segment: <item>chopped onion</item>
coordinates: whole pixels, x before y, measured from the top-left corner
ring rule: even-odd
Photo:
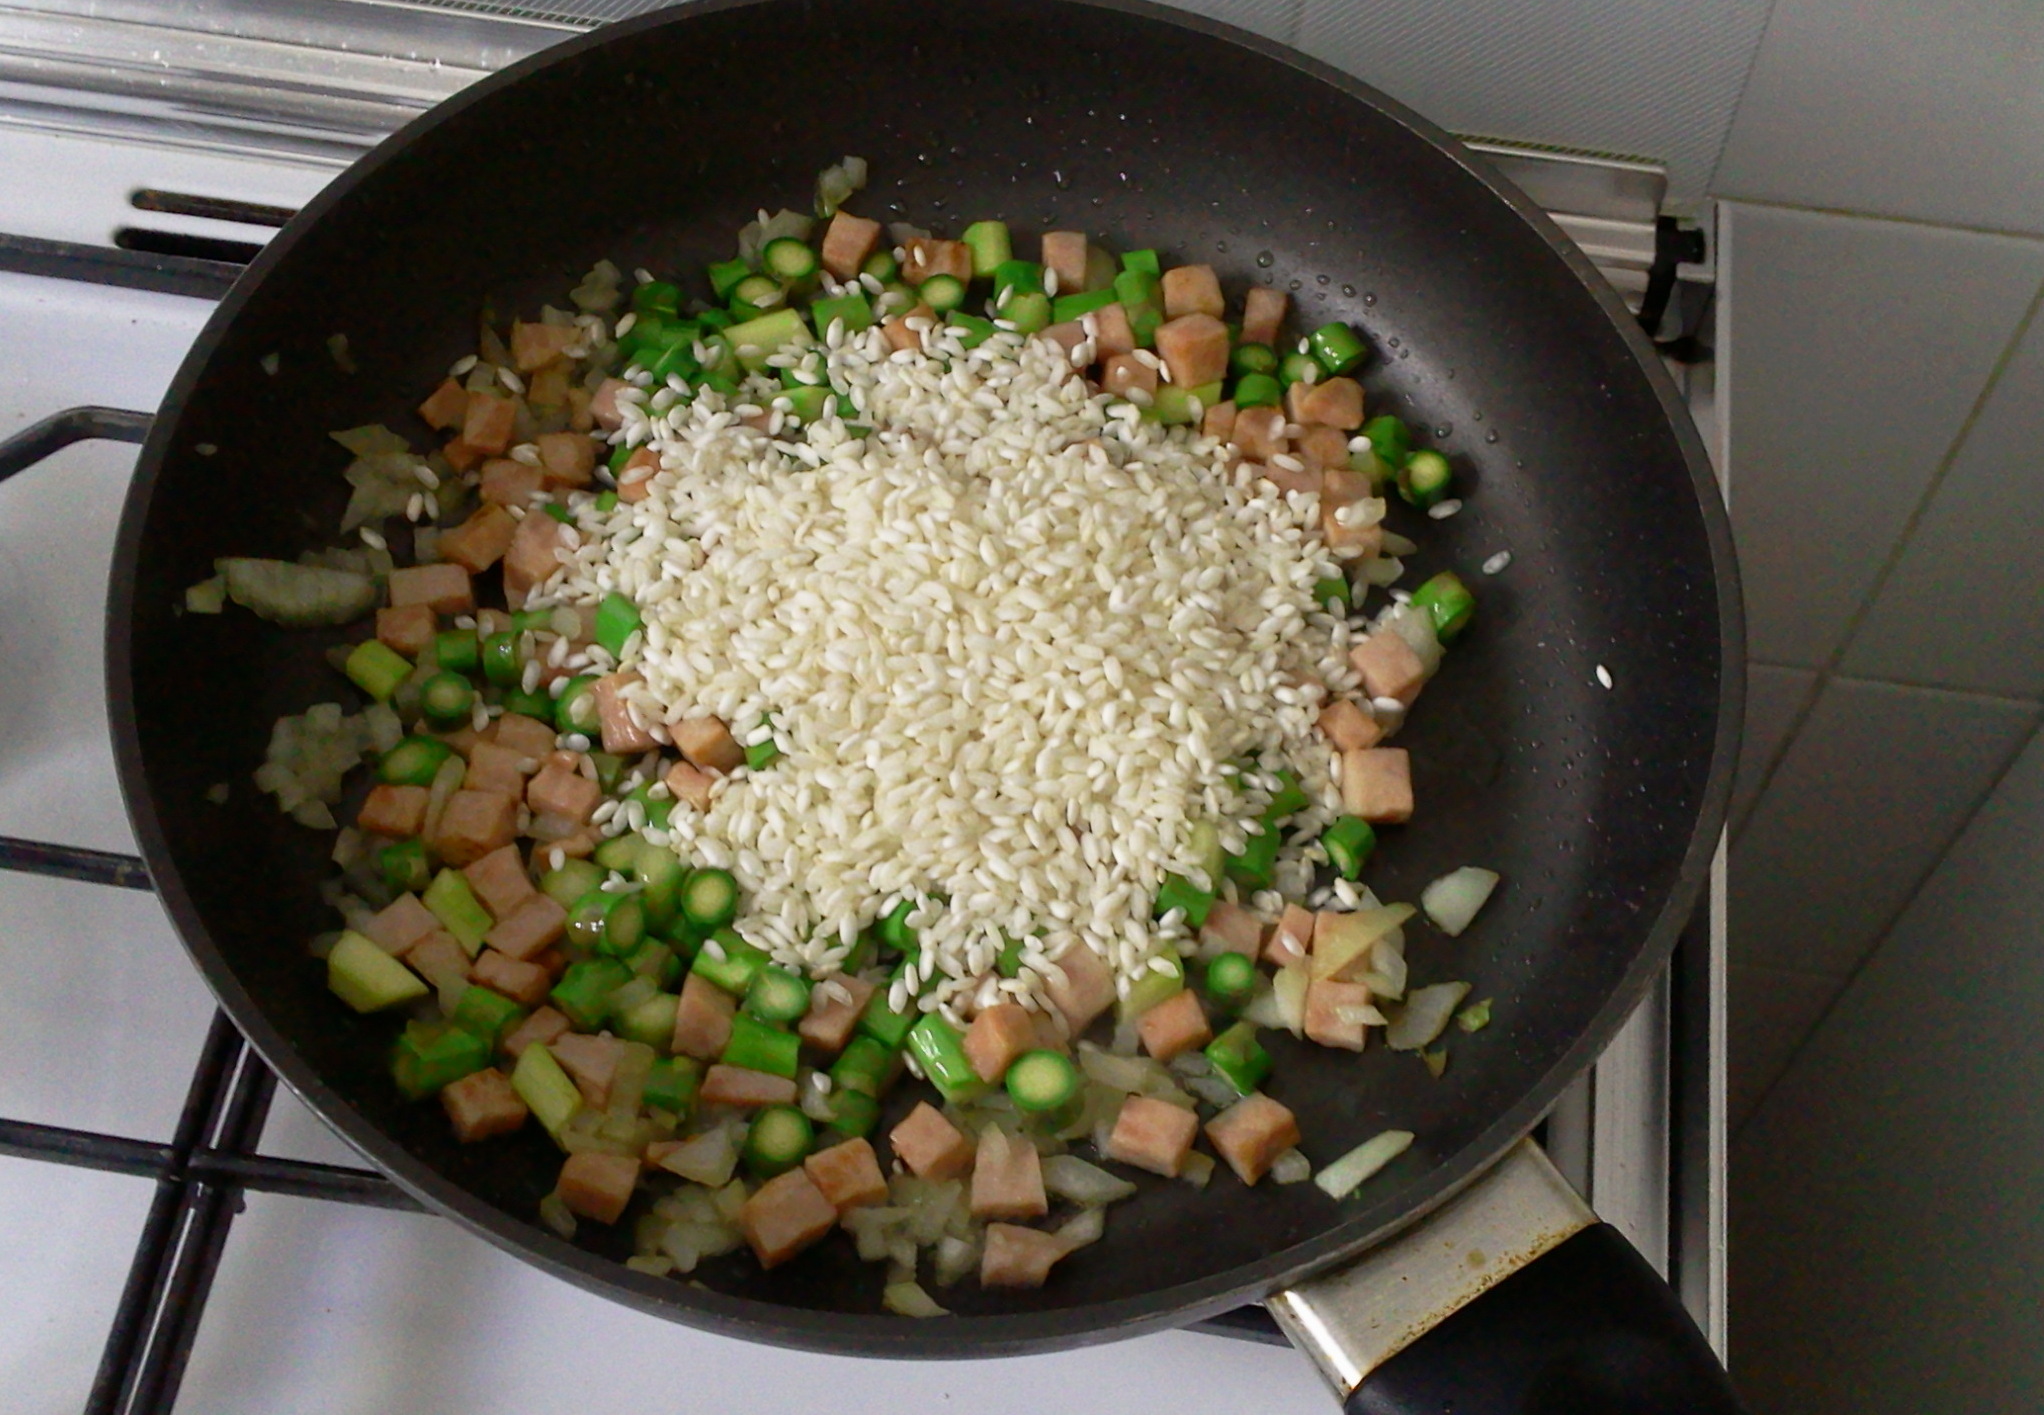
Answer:
[[[1451,937],[1460,936],[1491,895],[1500,879],[1496,872],[1473,866],[1465,866],[1437,879],[1426,887],[1421,896],[1421,906],[1435,926]]]
[[[694,1136],[684,1141],[660,1161],[660,1167],[683,1178],[714,1187],[728,1183],[736,1166],[738,1155],[727,1131],[720,1127]]]
[[[1042,1162],[1042,1176],[1045,1188],[1049,1194],[1089,1207],[1104,1205],[1129,1197],[1138,1191],[1135,1184],[1074,1156],[1057,1154]]]
[[[219,614],[224,612],[227,593],[224,575],[217,575],[188,587],[185,593],[185,607],[188,612],[203,614]]]
[[[1375,962],[1374,949],[1381,940],[1396,930],[1415,912],[1413,906],[1403,903],[1324,916],[1316,931],[1314,952],[1310,956],[1311,976],[1317,980],[1339,977],[1369,954],[1369,962]]]
[[[1387,1028],[1386,1041],[1391,1049],[1404,1051],[1417,1050],[1428,1045],[1439,1037],[1470,988],[1466,982],[1452,982],[1415,989]]]
[[[814,226],[814,220],[807,214],[784,208],[763,222],[756,219],[741,228],[738,238],[738,256],[749,265],[756,265],[765,246],[774,240],[786,237],[807,241]]]
[[[1314,1177],[1314,1183],[1336,1200],[1344,1198],[1406,1150],[1415,1138],[1412,1132],[1393,1130],[1380,1133],[1324,1167]]]
[[[1455,1020],[1457,1026],[1466,1033],[1475,1033],[1490,1024],[1492,999],[1486,998],[1463,1009],[1456,1015]]]
[[[1394,930],[1376,943],[1372,951],[1370,966],[1360,978],[1377,998],[1394,1001],[1404,996],[1408,973],[1403,951],[1404,939],[1403,930]]]
[[[1184,1087],[1198,1099],[1219,1108],[1226,1108],[1241,1099],[1240,1093],[1236,1091],[1230,1082],[1218,1076],[1211,1074],[1185,1078]]]
[[[1295,1037],[1303,1036],[1306,996],[1311,980],[1309,967],[1302,961],[1287,965],[1276,972],[1272,989],[1280,1019],[1277,1025],[1289,1030]]]
[[[1431,618],[1425,610],[1406,603],[1395,603],[1384,609],[1375,622],[1375,628],[1391,630],[1403,639],[1421,663],[1425,673],[1430,676],[1438,669],[1442,656],[1442,649],[1435,632]]]
[[[951,1286],[969,1274],[978,1266],[981,1258],[981,1245],[973,1240],[947,1235],[936,1245],[933,1262],[933,1278],[940,1286]]]
[[[1388,1018],[1372,1004],[1341,1006],[1332,1009],[1335,1020],[1345,1025],[1382,1026],[1388,1025]]]
[[[547,1228],[563,1239],[572,1240],[576,1232],[577,1224],[575,1217],[558,1193],[549,1193],[539,1202],[538,1211],[540,1219]]]
[[[1312,1164],[1296,1147],[1285,1150],[1275,1157],[1268,1172],[1276,1184],[1287,1185],[1303,1182],[1312,1176]]]
[[[891,1283],[883,1289],[882,1304],[886,1310],[902,1316],[916,1318],[931,1318],[950,1314],[947,1310],[938,1305],[917,1282]]]
[[[1101,1085],[1126,1093],[1147,1093],[1149,1087],[1160,1077],[1168,1082],[1168,1075],[1158,1063],[1147,1057],[1123,1057],[1101,1049],[1089,1043],[1082,1043],[1079,1048],[1080,1068],[1087,1078]]]
[[[340,626],[360,617],[375,605],[379,592],[374,580],[365,575],[277,560],[246,558],[216,559],[215,566],[224,580],[227,596],[262,618],[287,627]]]
[[[1085,1208],[1054,1231],[1054,1236],[1063,1241],[1069,1251],[1097,1242],[1104,1236],[1105,1218],[1103,1208]]]
[[[852,194],[865,185],[867,178],[867,164],[863,158],[849,156],[820,172],[817,181],[816,207],[819,217],[827,218],[833,215]]]
[[[1398,558],[1379,555],[1369,560],[1362,566],[1362,576],[1366,583],[1381,588],[1393,584],[1402,576],[1404,569],[1403,562]]]
[[[903,1208],[884,1206],[857,1208],[843,1214],[841,1225],[853,1235],[859,1256],[863,1261],[876,1262],[888,1258],[891,1241],[908,1220],[908,1211]]]
[[[1213,1157],[1199,1151],[1191,1151],[1185,1158],[1178,1177],[1196,1189],[1205,1189],[1212,1178],[1216,1166]]]

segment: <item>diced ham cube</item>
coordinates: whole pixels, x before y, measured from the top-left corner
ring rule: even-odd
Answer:
[[[934,311],[925,303],[919,303],[906,312],[889,319],[882,324],[882,332],[892,352],[921,351],[924,346],[925,333],[939,323]],[[912,319],[927,321],[921,329],[911,328],[907,322]]]
[[[424,787],[405,785],[378,784],[370,790],[359,811],[356,822],[358,829],[375,834],[397,837],[415,836],[422,830],[430,792]]]
[[[720,1064],[710,1066],[699,1089],[699,1099],[704,1104],[718,1104],[747,1107],[794,1103],[798,1097],[794,1079],[743,1068]]]
[[[1082,943],[1074,943],[1054,960],[1056,966],[1045,987],[1051,1001],[1064,1016],[1070,1035],[1076,1038],[1115,1001],[1116,992],[1113,973],[1107,964]]]
[[[435,837],[429,843],[445,862],[458,868],[470,863],[512,841],[516,837],[517,803],[515,798],[505,793],[463,790],[453,793],[441,817]]]
[[[498,742],[478,740],[471,749],[463,782],[465,789],[523,796],[527,774],[520,769],[530,758]]]
[[[1048,1202],[1043,1183],[1040,1154],[1028,1141],[1012,1137],[995,1125],[988,1125],[981,1133],[972,1172],[970,1209],[975,1218],[1004,1220],[1037,1218],[1048,1212]]]
[[[1356,380],[1345,377],[1332,377],[1311,384],[1295,383],[1287,390],[1287,412],[1293,421],[1302,424],[1323,424],[1338,430],[1351,431],[1361,427],[1364,420],[1364,390]]]
[[[367,921],[361,931],[386,952],[400,956],[417,942],[440,927],[438,920],[415,894],[406,892]]]
[[[1263,957],[1266,961],[1282,967],[1304,960],[1310,955],[1316,927],[1316,915],[1296,904],[1287,904],[1265,944]]]
[[[714,778],[689,762],[681,761],[671,767],[663,779],[676,802],[684,802],[700,812],[707,812],[710,807],[712,786]]]
[[[1038,1288],[1044,1284],[1053,1265],[1070,1251],[1069,1245],[1054,1234],[1010,1224],[992,1223],[985,1230],[980,1277],[981,1286],[991,1288]]]
[[[484,937],[488,944],[513,959],[530,960],[553,945],[562,935],[566,920],[566,909],[549,895],[535,890],[497,920]]]
[[[557,552],[561,546],[562,524],[549,515],[535,512],[522,519],[502,563],[506,598],[513,608],[522,608],[527,594],[556,573],[560,566]]]
[[[1286,453],[1289,445],[1285,436],[1286,421],[1281,410],[1267,406],[1242,409],[1237,412],[1231,432],[1231,441],[1249,461],[1267,462],[1274,456]]]
[[[1105,360],[1100,380],[1101,386],[1105,391],[1118,397],[1126,398],[1131,390],[1136,390],[1146,396],[1154,396],[1160,380],[1158,370],[1129,353],[1112,355]]]
[[[1035,1026],[1029,1010],[1016,1003],[1000,1003],[983,1009],[974,1017],[963,1038],[964,1052],[980,1079],[991,1084],[1000,1082],[1015,1059],[1035,1045]]]
[[[1254,1186],[1268,1171],[1271,1164],[1279,1154],[1297,1145],[1301,1137],[1295,1116],[1287,1107],[1258,1092],[1242,1099],[1207,1123],[1206,1133],[1215,1150],[1245,1184]]]
[[[1348,438],[1340,429],[1321,423],[1311,423],[1304,426],[1303,435],[1295,440],[1294,453],[1307,467],[1309,471],[1346,470],[1349,462]]]
[[[745,761],[744,751],[721,719],[712,716],[683,719],[668,725],[675,746],[690,763],[706,771],[728,773]]]
[[[1268,481],[1282,493],[1288,496],[1295,492],[1318,496],[1321,488],[1321,479],[1318,473],[1308,470],[1294,470],[1275,463],[1255,464],[1256,475]]]
[[[731,995],[692,972],[684,980],[677,1012],[671,1049],[677,1054],[711,1062],[718,1058],[729,1041],[736,1004]]]
[[[469,392],[461,436],[462,442],[485,454],[501,454],[508,448],[515,427],[517,406],[513,399],[486,392]]]
[[[802,1166],[826,1200],[841,1214],[853,1208],[886,1203],[890,1191],[871,1144],[865,1138],[854,1138],[809,1155]]]
[[[600,678],[593,687],[601,729],[603,749],[611,754],[628,755],[655,749],[658,745],[645,722],[635,719],[624,695],[625,689],[642,681],[636,673],[612,673]]]
[[[1168,1177],[1177,1177],[1196,1137],[1200,1120],[1194,1111],[1141,1095],[1131,1095],[1124,1101],[1105,1148],[1106,1157]]]
[[[878,245],[882,228],[880,222],[855,216],[841,209],[833,217],[820,245],[819,255],[822,267],[841,282],[855,279]]]
[[[1117,302],[1102,307],[1081,318],[1082,326],[1089,321],[1096,349],[1102,357],[1133,351],[1137,347],[1125,307]]]
[[[827,1235],[838,1222],[838,1211],[803,1168],[797,1167],[763,1184],[740,1208],[738,1224],[762,1266],[770,1269],[788,1260]]]
[[[514,959],[493,948],[484,948],[471,965],[468,976],[470,981],[491,989],[526,1007],[534,1007],[546,1000],[551,980],[547,970],[536,962]]]
[[[1244,343],[1256,343],[1276,348],[1289,303],[1288,295],[1283,292],[1253,285],[1245,295],[1241,337]]]
[[[1263,925],[1253,913],[1238,904],[1222,899],[1214,903],[1200,931],[1200,937],[1203,948],[1239,953],[1255,958],[1260,950]]]
[[[1223,441],[1231,441],[1237,415],[1236,404],[1232,400],[1218,403],[1204,411],[1201,429],[1203,435]]]
[[[470,964],[467,952],[453,936],[442,930],[436,930],[414,944],[405,954],[405,962],[435,987],[444,1008],[451,1008],[469,985],[467,976]]]
[[[1230,344],[1227,328],[1217,317],[1196,312],[1170,320],[1158,327],[1154,336],[1156,351],[1170,371],[1172,382],[1182,388],[1190,389],[1223,379],[1227,372]]]
[[[432,564],[394,569],[388,577],[388,591],[392,606],[424,605],[437,614],[462,614],[474,611],[475,601],[469,573],[460,566],[451,564]]]
[[[1042,239],[1042,263],[1047,273],[1056,273],[1058,292],[1062,294],[1078,293],[1085,288],[1089,251],[1089,240],[1083,233],[1064,231],[1046,232]]]
[[[623,1215],[638,1181],[641,1161],[635,1156],[593,1152],[580,1152],[567,1156],[556,1185],[556,1192],[569,1210],[579,1216],[604,1224],[614,1223]]]
[[[474,468],[485,460],[489,454],[468,444],[461,437],[457,436],[444,443],[440,454],[453,470],[464,473]]]
[[[1352,699],[1342,698],[1329,702],[1318,717],[1318,727],[1336,751],[1358,750],[1374,746],[1382,739],[1383,731],[1375,718]]]
[[[495,919],[501,918],[536,892],[518,847],[514,844],[498,849],[467,866],[462,872],[471,889]]]
[[[1213,1033],[1196,994],[1188,988],[1153,1006],[1142,1014],[1138,1022],[1138,1030],[1144,1049],[1156,1060],[1167,1061],[1180,1054],[1204,1045],[1212,1039]]]
[[[376,612],[376,636],[379,641],[408,658],[416,658],[432,642],[437,629],[437,617],[431,608],[423,604],[411,604],[393,608],[379,608]]]
[[[515,1061],[529,1045],[536,1044],[551,1046],[559,1037],[571,1031],[571,1024],[565,1015],[550,1006],[541,1006],[507,1035],[502,1042],[503,1051]],[[484,957],[490,956],[486,949]]]
[[[526,803],[534,814],[554,815],[580,823],[588,821],[603,797],[599,783],[581,775],[579,771],[549,762],[532,780],[526,789]]]
[[[1310,982],[1307,990],[1304,1013],[1304,1032],[1308,1038],[1324,1046],[1355,1051],[1362,1051],[1366,1043],[1366,1027],[1361,1020],[1343,1017],[1343,1010],[1365,1007],[1371,1003],[1371,990],[1363,983],[1321,979]]]
[[[516,1131],[524,1124],[529,1112],[503,1072],[492,1066],[451,1082],[441,1090],[440,1099],[459,1142],[472,1143]]]
[[[491,730],[497,745],[517,752],[521,760],[542,760],[555,748],[556,734],[552,726],[522,714],[507,713],[496,719]]]
[[[940,1181],[958,1178],[974,1165],[974,1144],[937,1110],[926,1102],[921,1102],[890,1132],[889,1139],[894,1155],[921,1179]]]
[[[586,387],[571,384],[567,389],[566,398],[569,415],[569,425],[572,430],[586,433],[594,430],[595,422],[592,411],[593,393]]]
[[[582,337],[582,331],[573,325],[561,326],[514,321],[511,333],[510,350],[516,371],[522,374],[534,373],[562,359],[568,349]]]
[[[535,413],[558,411],[568,405],[571,369],[566,363],[555,363],[534,374],[527,384],[527,402]]]
[[[875,990],[874,985],[849,976],[837,976],[821,982],[812,990],[808,1010],[797,1026],[798,1033],[804,1042],[819,1053],[834,1055],[845,1047],[854,1033],[859,1018]]]
[[[591,398],[590,413],[596,426],[608,432],[615,432],[621,427],[623,418],[616,396],[631,385],[620,379],[606,378],[598,386]]]
[[[610,1035],[591,1035],[569,1032],[556,1039],[549,1048],[554,1058],[574,1082],[588,1104],[598,1109],[607,1109],[617,1069],[624,1055],[623,1042]]]
[[[1063,350],[1069,368],[1072,354],[1084,343],[1087,337],[1083,324],[1078,319],[1053,324],[1038,332],[1034,337],[1056,344]]]
[[[1398,824],[1409,820],[1414,810],[1414,798],[1410,775],[1409,755],[1405,749],[1379,747],[1344,753],[1342,759],[1342,797],[1345,811],[1373,824]]]
[[[970,249],[964,242],[932,238],[913,238],[904,243],[905,260],[902,265],[902,279],[909,285],[918,287],[937,275],[948,275],[963,282],[972,280],[972,259]]]
[[[459,426],[465,421],[468,403],[467,392],[457,380],[448,377],[418,409],[420,418],[437,431],[447,431]]]
[[[1225,303],[1215,271],[1211,265],[1179,266],[1163,272],[1161,280],[1166,317],[1172,319],[1199,312],[1218,319],[1225,314]]]
[[[597,445],[591,437],[580,433],[562,431],[539,434],[533,439],[539,455],[544,485],[550,488],[580,488],[588,486],[593,478]]]
[[[634,450],[628,457],[617,478],[617,492],[620,500],[630,504],[647,500],[652,494],[652,480],[662,468],[658,452],[648,445]]]
[[[1349,653],[1350,662],[1362,680],[1365,690],[1371,698],[1389,697],[1409,706],[1417,698],[1426,678],[1424,665],[1408,643],[1393,630],[1386,628],[1378,630],[1352,646]]]
[[[460,525],[444,532],[438,542],[438,553],[443,560],[460,566],[473,574],[478,574],[497,563],[509,548],[519,524],[502,506],[485,504]]]

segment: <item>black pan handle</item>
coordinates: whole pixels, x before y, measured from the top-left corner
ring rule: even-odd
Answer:
[[[1599,1221],[1529,1140],[1516,1147],[1493,1170],[1421,1223],[1347,1266],[1272,1296],[1268,1306],[1289,1337],[1313,1358],[1352,1415],[1744,1415],[1723,1365],[1668,1285],[1616,1229]]]
[[[76,442],[99,439],[139,443],[145,440],[152,424],[154,414],[99,406],[81,406],[62,410],[31,425],[0,443],[0,482],[7,479]]]

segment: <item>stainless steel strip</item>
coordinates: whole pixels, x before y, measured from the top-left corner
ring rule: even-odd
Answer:
[[[1426,1219],[1346,1266],[1270,1297],[1267,1306],[1290,1340],[1310,1357],[1340,1398],[1344,1399],[1375,1370],[1445,1318],[1511,1274],[1597,1220],[1595,1215],[1534,1143],[1521,1140],[1498,1164]]]

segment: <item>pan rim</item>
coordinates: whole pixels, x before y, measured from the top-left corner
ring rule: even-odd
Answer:
[[[1056,0],[1160,22],[1242,48],[1378,110],[1475,180],[1531,227],[1608,317],[1648,385],[1688,468],[1702,517],[1716,592],[1719,640],[1717,721],[1709,775],[1670,891],[1621,979],[1577,1038],[1513,1105],[1415,1184],[1427,1192],[1346,1215],[1286,1249],[1192,1282],[1085,1306],[955,1317],[939,1323],[786,1306],[650,1277],[569,1244],[446,1179],[367,1122],[319,1079],[226,964],[185,886],[145,780],[133,684],[134,573],[148,510],[181,414],[225,333],[261,285],[315,224],[422,136],[529,77],[595,49],[706,14],[780,3],[785,0],[697,0],[566,39],[478,82],[406,125],[330,182],[265,248],[209,318],[165,395],[124,504],[110,581],[105,651],[115,760],[126,810],[168,915],[222,1005],[271,1069],[331,1128],[427,1207],[524,1261],[616,1301],[721,1335],[838,1354],[947,1358],[1024,1355],[1172,1329],[1265,1295],[1394,1237],[1477,1180],[1544,1115],[1562,1089],[1591,1065],[1637,1006],[1671,954],[1705,887],[1729,801],[1743,701],[1744,662],[1739,580],[1729,523],[1699,435],[1651,345],[1587,258],[1532,201],[1447,132],[1355,77],[1226,23],[1143,0]]]

